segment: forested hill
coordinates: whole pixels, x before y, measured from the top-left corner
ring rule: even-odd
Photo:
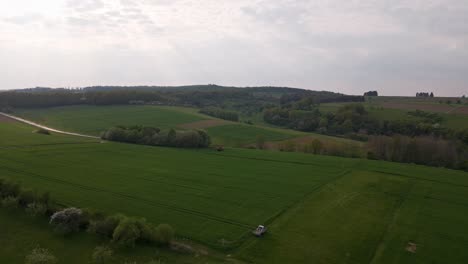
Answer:
[[[347,95],[324,91],[314,91],[302,89],[283,87],[231,87],[212,85],[195,85],[191,86],[176,86],[172,87],[164,86],[97,86],[72,89],[60,88],[55,89],[43,87],[6,91],[0,92],[0,107],[4,108],[19,107],[45,107],[84,104],[95,105],[130,104],[145,104],[178,105],[201,107],[213,106],[220,107],[227,107],[244,111],[256,111],[269,106],[296,100],[306,97],[312,98],[316,103],[327,102],[357,102],[364,101],[364,97]]]

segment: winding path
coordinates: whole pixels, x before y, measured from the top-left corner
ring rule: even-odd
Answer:
[[[4,116],[8,118],[13,119],[20,122],[31,125],[32,126],[48,130],[56,133],[68,135],[75,136],[90,138],[99,139],[99,137],[87,135],[76,133],[63,131],[48,127],[25,119],[21,118],[8,114],[1,112],[0,111],[0,115]]]

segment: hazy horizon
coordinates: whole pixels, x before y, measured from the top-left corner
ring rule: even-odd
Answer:
[[[183,0],[161,1],[139,0],[76,0],[12,1],[0,0],[0,86],[0,90],[39,87],[126,86],[140,85],[171,86],[215,83],[224,86],[277,86],[332,91],[347,94],[361,94],[366,91],[377,90],[381,95],[412,96],[417,92],[433,92],[437,96],[450,96],[457,97],[468,94],[468,2],[453,0],[367,1],[309,0],[247,0],[231,1],[209,0],[199,1]]]

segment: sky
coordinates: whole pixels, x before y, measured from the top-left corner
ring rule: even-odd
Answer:
[[[241,86],[286,86],[317,90],[327,90],[350,94],[361,94],[366,91],[376,90],[383,95],[412,95],[421,91],[433,92],[441,96],[468,96],[468,0],[228,0],[14,0],[0,0],[0,89],[11,89],[41,86],[54,87],[79,87],[97,85],[168,85],[211,84]]]

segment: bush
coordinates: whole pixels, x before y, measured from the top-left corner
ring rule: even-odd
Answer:
[[[26,256],[25,261],[26,264],[52,264],[57,263],[57,259],[54,255],[50,253],[48,249],[42,248],[36,247],[38,248],[33,249],[31,253],[30,254]]]
[[[115,243],[120,246],[125,247],[134,247],[136,242],[140,237],[141,233],[139,228],[135,220],[127,218],[120,221],[118,226],[114,230],[112,242]]]
[[[30,204],[36,201],[39,201],[39,197],[38,196],[34,191],[30,190],[21,190],[18,196],[18,201],[20,206],[25,207]]]
[[[1,202],[2,207],[10,209],[15,209],[19,207],[18,203],[18,199],[15,197],[10,196],[3,198]]]
[[[47,214],[46,213],[48,208],[45,204],[37,202],[34,202],[27,205],[26,210],[27,213],[33,216],[38,216]]]
[[[112,263],[113,256],[113,252],[109,247],[103,246],[99,246],[95,248],[93,253],[92,255],[92,259],[93,263],[99,264]]]
[[[114,231],[124,217],[123,215],[111,215],[113,216],[103,217],[101,219],[91,220],[88,228],[88,232],[97,234],[102,235],[106,237],[111,238],[113,237]]]
[[[7,181],[3,181],[3,179],[0,183],[0,193],[2,197],[6,197],[10,196],[12,197],[16,197],[20,194],[21,190],[21,189],[20,185],[16,183],[12,183]]]
[[[82,220],[83,214],[81,209],[73,208],[69,208],[59,211],[53,214],[50,219],[50,224],[54,226],[55,231],[64,234],[68,234],[79,231],[80,227],[82,224]]]
[[[256,138],[256,145],[257,149],[264,149],[265,147],[265,137],[262,135],[257,135]]]
[[[170,225],[166,224],[161,224],[157,226],[156,231],[157,232],[159,241],[158,242],[163,245],[169,245],[173,239],[174,235],[174,231],[172,227]]]
[[[46,135],[50,135],[50,131],[47,130],[42,128],[40,128],[36,130],[33,132],[40,134]]]

